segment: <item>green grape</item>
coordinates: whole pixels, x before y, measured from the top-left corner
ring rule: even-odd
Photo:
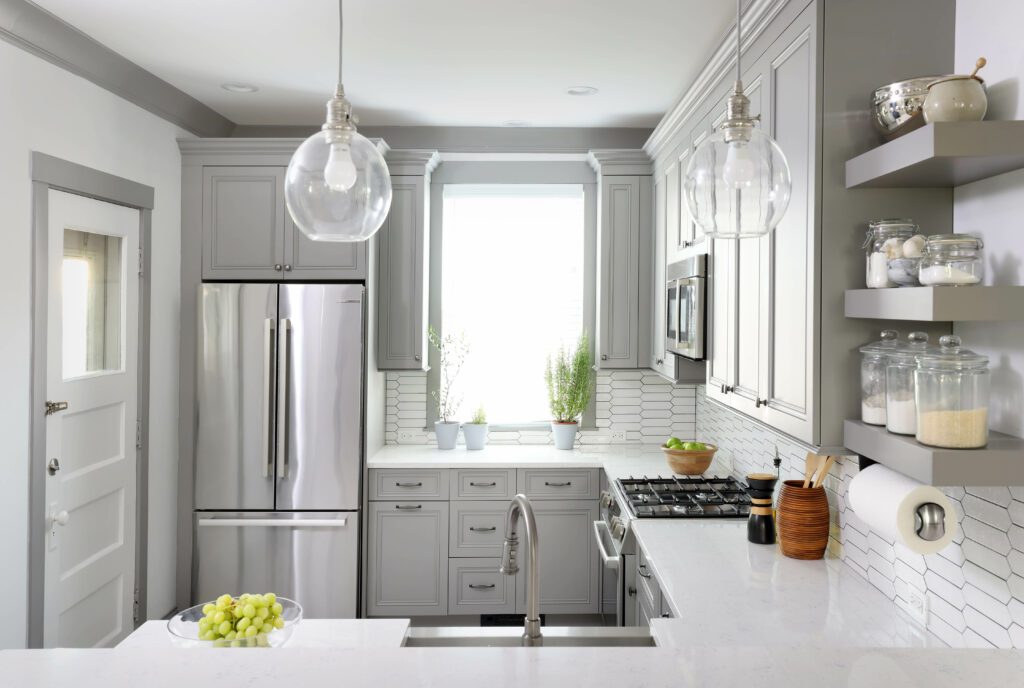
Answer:
[[[208,603],[202,607],[202,612],[205,616],[216,610],[215,605]]]
[[[232,610],[232,614],[235,619],[239,619],[243,617],[243,608],[241,604],[236,604]]]
[[[257,646],[262,647],[269,647],[270,645],[268,639],[264,636],[259,636],[255,639]]]
[[[215,631],[209,630],[202,635],[202,639],[208,641],[215,640],[216,636]]]
[[[236,627],[237,631],[244,632],[252,623],[251,618],[247,617],[243,617],[237,622]]]
[[[217,598],[217,604],[226,606],[232,603],[233,599],[231,595],[225,594]]]
[[[227,617],[224,611],[219,611],[215,613],[213,618],[213,622],[218,625],[224,622]]]
[[[273,593],[266,593],[264,596],[269,606],[273,606],[277,601],[276,595]]]
[[[208,618],[204,617],[199,620],[198,625],[199,631],[201,635],[203,633],[210,628],[211,622]]]
[[[237,636],[237,635],[236,631],[232,630],[229,631],[229,632],[225,634],[224,639],[230,641],[234,640]]]
[[[222,621],[217,628],[218,633],[223,636],[227,635],[231,631],[232,627],[231,623],[228,621]]]
[[[284,627],[285,623],[282,617],[276,616],[273,621],[273,625],[275,629],[280,629]]]
[[[246,628],[244,634],[246,638],[251,638],[257,635],[258,631],[254,625],[250,625],[250,626]]]
[[[235,639],[230,642],[230,646],[234,648],[241,647],[242,645],[242,640],[236,639]]]
[[[268,622],[263,625],[260,630],[260,633],[264,634],[268,634],[272,632],[274,628],[272,624]]]
[[[283,605],[280,603],[274,602],[271,607],[271,613],[276,616],[280,616],[283,611]]]
[[[243,609],[243,616],[251,618],[256,615],[256,608],[251,604],[246,604]]]
[[[261,619],[266,619],[270,614],[270,610],[264,606],[257,609],[257,616]]]
[[[252,603],[258,608],[264,608],[269,606],[264,596],[260,595],[254,595]]]

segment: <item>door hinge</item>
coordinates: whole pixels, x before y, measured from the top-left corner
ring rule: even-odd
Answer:
[[[133,623],[138,624],[140,620],[140,599],[139,601],[140,594],[140,589],[136,586],[133,592]]]
[[[143,270],[144,260],[143,247],[140,245],[138,249],[138,275],[143,277]]]
[[[136,447],[138,449],[143,449],[142,430],[142,421],[139,417],[136,422],[136,431],[135,435]]]

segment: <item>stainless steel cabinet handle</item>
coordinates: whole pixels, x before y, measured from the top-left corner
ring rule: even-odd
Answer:
[[[282,269],[282,265],[280,264],[276,264],[273,266],[275,271],[281,271]]]
[[[474,527],[469,528],[470,531],[475,532],[492,532],[496,531],[496,527]]]
[[[637,590],[634,586],[629,586],[627,590],[627,592],[628,596],[632,597],[636,596]]]
[[[545,486],[554,487],[564,487],[571,486],[571,481],[561,482],[553,482],[545,481]]]
[[[472,481],[468,484],[473,487],[495,487],[497,483],[495,482],[472,482]]]
[[[197,525],[201,527],[318,527],[340,528],[346,526],[347,519],[279,519],[210,518],[197,520]]]
[[[653,576],[648,570],[646,564],[638,566],[638,574],[644,578],[649,579]]]
[[[264,347],[263,422],[264,426],[263,449],[263,461],[262,474],[264,478],[270,478],[273,470],[273,368],[275,337],[275,319],[266,317],[264,325]]]
[[[422,482],[396,482],[395,484],[397,487],[410,488],[422,487]]]
[[[667,612],[661,614],[661,618],[671,618],[671,614]]]
[[[280,321],[278,360],[278,373],[279,379],[277,404],[277,480],[287,479],[288,463],[288,426],[290,371],[289,372],[290,359],[291,321],[286,318]]]
[[[402,510],[415,510],[422,509],[422,505],[396,505],[395,509]]]
[[[284,266],[284,270],[286,271],[290,271],[292,270],[292,266],[289,264],[285,264]]]
[[[495,584],[469,584],[469,588],[476,590],[480,590],[491,589],[495,588]]]

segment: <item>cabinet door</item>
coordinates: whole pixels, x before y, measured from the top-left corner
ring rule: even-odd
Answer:
[[[542,613],[595,614],[600,612],[601,592],[599,581],[600,561],[593,535],[593,522],[599,518],[598,502],[590,500],[569,500],[565,501],[534,501],[533,505],[539,533],[540,605]],[[518,577],[517,612],[526,613],[525,573],[529,564],[529,556],[524,539],[520,535],[520,573]]]
[[[655,209],[653,277],[651,281],[653,312],[651,332],[651,347],[649,368],[667,377],[672,376],[673,372],[669,356],[666,352],[667,297],[666,290],[666,251],[668,239],[666,221],[666,176],[662,175],[654,182],[654,197]]]
[[[350,242],[336,242],[314,241],[302,232],[288,215],[286,221],[284,270],[286,279],[317,280],[356,280],[365,279],[367,274],[366,264],[368,245],[368,241]]]
[[[707,291],[709,299],[707,314],[707,336],[705,344],[707,348],[707,396],[723,403],[729,403],[728,391],[734,381],[734,324],[735,286],[733,262],[735,242],[728,240],[708,239],[708,274]]]
[[[448,502],[370,502],[369,507],[367,558],[367,611],[370,616],[415,616],[446,615],[448,611]]]
[[[605,369],[638,367],[638,349],[640,218],[641,191],[640,176],[603,176],[601,194],[599,279],[598,344],[599,355],[598,366]]]
[[[811,5],[770,48],[766,57],[766,82],[772,85],[770,113],[767,125],[788,159],[792,180],[792,197],[787,211],[769,240],[761,289],[764,296],[762,335],[763,342],[761,395],[766,404],[762,408],[762,420],[779,430],[812,444],[817,443],[816,423],[815,374],[817,363],[815,340],[818,320],[815,302],[817,287],[815,279],[816,233],[815,202],[817,109],[816,24],[814,9]]]
[[[666,235],[674,258],[678,259],[678,255],[687,245],[680,216],[682,171],[677,162],[671,162],[665,171],[665,201]]]
[[[204,279],[238,280],[261,279],[279,279],[282,275],[286,213],[283,187],[285,170],[281,167],[215,167],[203,168],[203,263],[202,274]]]
[[[426,188],[425,178],[421,176],[393,176],[392,181],[393,194],[390,212],[378,234],[378,312],[377,363],[380,370],[424,370],[426,363],[426,277],[427,273]]]

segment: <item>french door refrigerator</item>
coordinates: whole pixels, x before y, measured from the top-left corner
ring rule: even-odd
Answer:
[[[198,328],[193,577],[193,603],[210,600],[224,593],[271,592],[297,600],[310,618],[353,618],[357,617],[360,486],[362,467],[364,286],[356,285],[206,283],[200,286]]]

